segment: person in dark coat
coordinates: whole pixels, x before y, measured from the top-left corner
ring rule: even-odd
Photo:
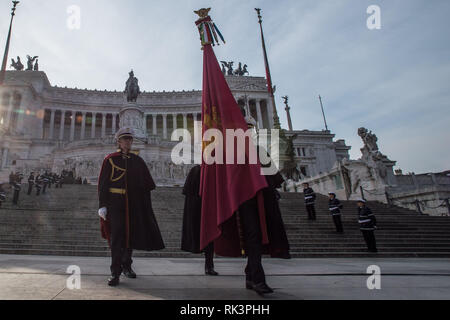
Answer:
[[[190,171],[185,182],[182,193],[185,195],[185,199],[183,219],[181,250],[194,253],[200,253],[200,234],[201,212],[201,198],[199,195],[200,180],[201,166],[196,164]],[[205,254],[205,274],[215,276],[219,274],[214,269],[214,264],[213,260],[214,254],[214,244],[212,241],[203,251]]]
[[[253,290],[260,295],[273,293],[273,289],[267,285],[264,269],[262,263],[262,254],[268,254],[274,258],[290,259],[289,245],[278,202],[280,198],[277,188],[280,188],[284,180],[278,171],[274,174],[264,176],[268,186],[262,190],[254,197],[240,205],[237,213],[234,218],[225,223],[222,229],[224,236],[231,239],[237,237],[232,248],[229,248],[228,256],[233,256],[232,253],[242,249],[247,259],[247,264],[245,270],[246,281],[245,284],[247,289]],[[263,237],[267,235],[268,243],[263,245]],[[272,164],[269,164],[261,167],[268,167]],[[270,160],[270,155],[267,155]]]
[[[376,238],[375,240],[374,230],[376,230],[376,220],[375,216],[372,212],[369,207],[366,206],[366,201],[363,199],[359,199],[357,203],[358,207],[358,220],[361,233],[362,231],[363,236],[368,248],[368,251],[374,253],[378,252],[376,245]]]
[[[42,185],[42,179],[40,174],[38,174],[35,179],[36,195],[37,196],[39,196],[41,191]]]
[[[107,156],[103,162],[98,184],[99,210],[102,236],[107,239],[111,249],[112,262],[110,267],[112,276],[108,280],[108,285],[116,287],[119,283],[122,271],[127,278],[136,278],[136,274],[132,269],[132,253],[133,249],[146,251],[159,250],[164,248],[163,240],[152,207],[150,192],[156,187],[148,168],[143,159],[131,151],[133,140],[133,130],[129,128],[122,128],[115,134],[120,150]]]
[[[45,194],[46,192],[47,187],[49,183],[48,174],[46,171],[42,176],[41,174],[42,188],[42,194]]]
[[[336,228],[336,232],[339,233],[343,233],[343,228],[341,218],[341,214],[340,209],[344,208],[343,207],[343,206],[337,198],[335,193],[329,193],[329,210]]]
[[[21,192],[21,184],[19,181],[15,181],[12,186],[13,192],[13,199],[12,201],[14,205],[18,205],[20,190]]]
[[[31,195],[33,186],[34,184],[34,178],[35,180],[34,174],[35,173],[31,172],[28,178],[28,190],[27,195]]]
[[[6,199],[6,193],[3,188],[2,184],[0,182],[0,206],[1,208],[2,204]]]
[[[281,174],[278,172],[273,175],[266,175],[265,177],[268,184],[267,188],[263,189],[264,207],[266,215],[266,221],[270,246],[265,246],[264,251],[269,253],[273,257],[285,259],[290,259],[291,257],[289,252],[290,248],[281,213],[279,206],[280,194],[277,190],[283,185],[284,180]]]
[[[310,188],[308,183],[303,183],[304,191],[303,190],[305,204],[308,215],[308,220],[316,220],[315,202],[316,196],[314,190]]]

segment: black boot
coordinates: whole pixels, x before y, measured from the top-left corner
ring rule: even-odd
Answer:
[[[130,278],[135,279],[137,276],[135,272],[131,269],[131,267],[127,268],[124,268],[123,273],[127,278]]]
[[[272,288],[271,288],[265,283],[259,283],[257,284],[253,284],[251,289],[252,289],[257,292],[261,296],[265,294],[272,293],[274,292]]]
[[[110,286],[114,286],[112,287],[119,285],[120,280],[120,276],[113,276],[115,275],[111,276],[108,280],[108,285]]]
[[[205,268],[205,274],[208,275],[215,276],[219,275],[214,269],[213,267],[208,267],[210,268]]]

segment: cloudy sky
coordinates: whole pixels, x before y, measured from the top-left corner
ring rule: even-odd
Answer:
[[[25,63],[27,54],[39,56],[40,69],[45,71],[52,85],[94,89],[122,90],[130,68],[134,69],[142,90],[151,91],[201,89],[202,57],[193,10],[203,7],[212,7],[211,15],[227,40],[227,45],[214,48],[219,60],[238,61],[248,64],[251,76],[264,76],[264,66],[255,7],[262,7],[263,23],[273,80],[277,87],[276,98],[282,125],[288,127],[281,96],[289,95],[294,129],[322,130],[324,126],[318,96],[322,95],[329,129],[352,146],[351,158],[360,158],[361,139],[357,136],[357,128],[363,126],[377,134],[381,151],[397,162],[397,167],[418,173],[450,169],[450,23],[450,0],[339,0],[238,0],[95,0],[21,0],[14,23],[14,31],[10,51],[10,58],[20,55]],[[0,0],[0,46],[4,45],[9,23],[10,1]],[[366,11],[369,5],[378,5],[381,10],[381,30],[368,30],[366,22],[369,16]],[[80,29],[70,29],[67,25],[71,15],[67,9],[74,5],[81,9]]]

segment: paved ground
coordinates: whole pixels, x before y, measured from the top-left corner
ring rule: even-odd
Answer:
[[[245,289],[243,271],[245,263],[244,259],[216,259],[215,264],[220,277],[203,276],[203,259],[135,258],[134,268],[138,275],[138,279],[129,279],[122,277],[121,287],[111,288],[106,285],[109,267],[109,258],[34,256],[0,255],[0,299],[37,299],[41,300],[56,299],[191,299],[198,300],[225,299],[239,300],[248,299],[262,299],[256,293]],[[387,259],[383,258],[335,259],[296,259],[288,260],[268,259],[264,260],[268,284],[277,290],[274,294],[268,295],[267,299],[450,299],[450,259]],[[381,289],[369,290],[367,286],[367,268],[371,265],[378,265],[381,271]],[[65,272],[70,265],[78,265],[81,271],[81,288],[72,290],[67,287],[67,280],[71,275]]]

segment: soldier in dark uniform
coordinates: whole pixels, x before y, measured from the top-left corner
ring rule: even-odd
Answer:
[[[53,174],[51,172],[47,174],[48,182],[48,188],[51,189],[51,187],[54,182]]]
[[[247,256],[247,265],[245,269],[246,281],[246,288],[256,291],[260,295],[272,293],[273,289],[269,287],[266,283],[265,273],[262,264],[262,254],[270,254],[271,257],[277,258],[290,259],[289,245],[278,203],[279,198],[279,194],[275,188],[279,188],[284,181],[279,172],[274,175],[265,175],[268,186],[262,190],[264,217],[267,230],[267,235],[269,242],[266,246],[262,244],[261,220],[260,209],[257,196],[243,203],[238,210],[239,215],[238,219],[243,238],[244,249]]]
[[[200,180],[201,166],[196,164],[190,171],[185,182],[182,193],[185,195],[185,199],[183,219],[182,236],[181,248],[182,250],[194,253],[200,253],[200,233],[201,211],[201,198],[199,195]],[[215,276],[219,274],[214,269],[214,264],[213,260],[214,254],[214,244],[212,241],[203,251],[205,254],[205,274]]]
[[[9,176],[9,185],[10,183],[11,187],[16,179],[16,174],[15,176],[14,172],[11,172]]]
[[[42,180],[40,174],[38,174],[35,179],[36,195],[37,196],[39,196],[41,191],[42,185]]]
[[[343,233],[343,228],[341,218],[341,214],[340,209],[344,208],[343,207],[343,206],[337,198],[335,193],[329,193],[329,210],[336,228],[336,232],[339,233]]]
[[[6,199],[6,194],[3,188],[3,186],[0,182],[0,206],[1,208],[2,204]]]
[[[368,251],[375,253],[377,252],[376,241],[374,231],[377,227],[376,226],[376,220],[375,216],[372,212],[369,207],[366,206],[366,201],[363,199],[359,199],[357,203],[358,207],[358,220],[361,232],[362,232],[363,236],[368,248]]]
[[[98,185],[99,208],[102,236],[108,240],[111,250],[112,263],[110,268],[112,276],[108,280],[108,285],[115,286],[119,284],[120,276],[122,271],[127,278],[136,278],[136,274],[132,269],[132,249],[149,251],[163,249],[164,245],[159,228],[152,209],[150,192],[156,188],[155,184],[144,160],[136,154],[130,152],[133,141],[133,130],[129,128],[121,128],[116,135],[120,150],[107,156],[103,162]]]
[[[12,186],[13,190],[13,203],[14,205],[18,205],[19,196],[21,189],[21,185],[20,180],[13,182]]]
[[[60,173],[62,174],[58,176],[57,174],[56,176],[57,186],[60,188],[62,188],[63,182],[65,177],[64,173]]]
[[[35,173],[31,172],[28,178],[28,190],[27,195],[31,195],[32,190],[34,183],[34,178],[35,180],[34,174]]]
[[[272,175],[266,175],[267,187],[261,190],[252,198],[241,204],[235,214],[227,221],[222,226],[222,237],[229,239],[226,243],[233,246],[225,250],[221,239],[216,240],[214,244],[216,250],[226,256],[237,256],[237,254],[242,254],[242,248],[247,258],[247,264],[245,270],[246,281],[245,285],[247,289],[253,290],[260,295],[271,293],[274,291],[267,284],[264,269],[262,263],[262,254],[270,254],[271,257],[289,259],[289,244],[278,204],[279,195],[276,189],[280,187],[283,182],[282,176],[278,172]],[[246,121],[249,129],[253,128],[254,124],[247,117]],[[267,238],[268,242],[263,245],[263,238]]]
[[[315,193],[312,188],[310,188],[308,183],[303,183],[304,191],[303,189],[305,204],[308,215],[308,220],[316,220],[315,201],[316,197]]]
[[[48,174],[46,171],[41,177],[42,185],[43,185],[42,190],[42,194],[45,194],[46,192],[47,187],[49,183]]]

